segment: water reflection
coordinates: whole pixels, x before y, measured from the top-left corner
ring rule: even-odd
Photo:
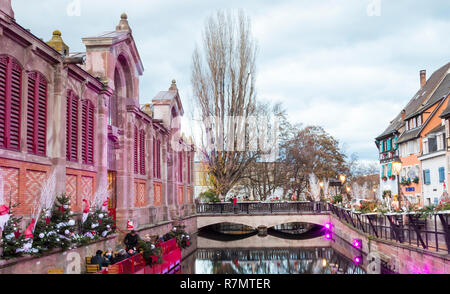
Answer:
[[[356,266],[351,258],[352,249],[348,247],[348,252],[344,253],[333,248],[332,242],[322,237],[299,240],[285,239],[270,235],[263,238],[256,236],[251,236],[244,239],[226,241],[216,240],[218,238],[196,237],[197,251],[185,260],[182,265],[184,274],[365,274],[364,268]],[[340,250],[346,249],[342,246],[338,246]]]
[[[264,248],[260,249],[197,249],[195,261],[195,274],[365,274],[364,270],[357,266],[350,260],[337,252],[331,248],[319,248],[271,249]]]

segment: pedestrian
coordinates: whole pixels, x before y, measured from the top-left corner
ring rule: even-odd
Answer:
[[[128,249],[137,247],[138,243],[138,242],[140,239],[136,231],[134,230],[131,231],[131,232],[126,235],[124,239],[124,243],[126,247],[126,251],[128,251]]]
[[[118,255],[113,258],[113,260],[112,264],[116,264],[123,261],[124,259],[125,261],[128,257],[127,251],[125,249],[121,249],[118,254]]]
[[[107,267],[110,263],[110,261],[103,257],[103,252],[102,250],[98,250],[96,253],[96,256],[92,257],[91,260],[91,264],[95,265],[99,265],[101,267]]]

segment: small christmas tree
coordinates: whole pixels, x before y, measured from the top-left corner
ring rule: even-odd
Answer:
[[[33,241],[33,245],[39,252],[35,255],[40,255],[44,252],[52,249],[57,247],[57,235],[55,230],[54,225],[51,221],[49,211],[43,211],[36,225]]]
[[[100,238],[105,238],[111,234],[115,233],[115,226],[114,221],[107,211],[101,208],[97,208],[93,212],[91,211],[88,216],[82,227],[82,232],[85,237],[89,237],[93,240],[96,240]]]
[[[71,218],[72,212],[70,206],[70,198],[63,194],[57,198],[53,209],[51,221],[53,224],[58,237],[57,240],[59,243],[58,247],[64,250],[70,248],[72,244],[72,240],[76,229],[76,222]]]
[[[165,241],[168,241],[175,238],[177,239],[177,243],[180,248],[184,249],[189,247],[190,245],[190,238],[189,234],[185,231],[185,226],[181,225],[177,225],[168,233],[163,237]]]
[[[40,251],[35,255],[39,255],[46,251],[56,248],[61,248],[64,250],[71,248],[73,243],[75,228],[76,230],[76,222],[71,217],[72,213],[70,207],[70,199],[64,194],[56,198],[51,214],[47,211],[43,211],[39,220],[37,223],[34,234],[33,247]]]
[[[10,217],[2,233],[3,258],[7,259],[21,256],[23,252],[17,251],[24,247],[25,241],[23,234],[20,231],[20,225],[22,221],[22,217],[15,217],[14,211],[18,204],[15,204],[10,209]]]

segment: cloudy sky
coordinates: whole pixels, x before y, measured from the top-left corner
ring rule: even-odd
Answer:
[[[12,0],[17,22],[46,41],[50,39],[53,29],[62,30],[63,38],[73,51],[85,51],[80,38],[115,29],[122,12],[127,12],[133,32],[145,69],[141,82],[141,103],[149,102],[159,90],[167,90],[173,77],[177,80],[185,108],[189,109],[192,97],[190,85],[191,58],[194,47],[201,42],[202,29],[206,18],[218,9],[244,9],[253,21],[253,31],[259,45],[258,62],[258,94],[260,99],[283,102],[288,111],[291,120],[308,124],[322,125],[329,133],[338,138],[347,153],[357,153],[361,160],[377,160],[377,155],[374,140],[416,92],[419,86],[419,70],[426,69],[429,75],[438,68],[450,61],[450,18],[450,2],[446,0],[421,1],[417,0],[327,0],[320,1],[218,0],[45,0],[38,1]]]

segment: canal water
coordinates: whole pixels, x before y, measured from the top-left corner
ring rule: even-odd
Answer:
[[[194,238],[193,243],[197,250],[182,262],[182,274],[366,274],[363,264],[365,258],[363,253],[353,247],[335,235],[331,239],[326,237],[322,227],[310,226],[305,224],[273,228],[266,234],[262,235],[248,227],[225,224],[218,227],[211,227],[201,231]]]

